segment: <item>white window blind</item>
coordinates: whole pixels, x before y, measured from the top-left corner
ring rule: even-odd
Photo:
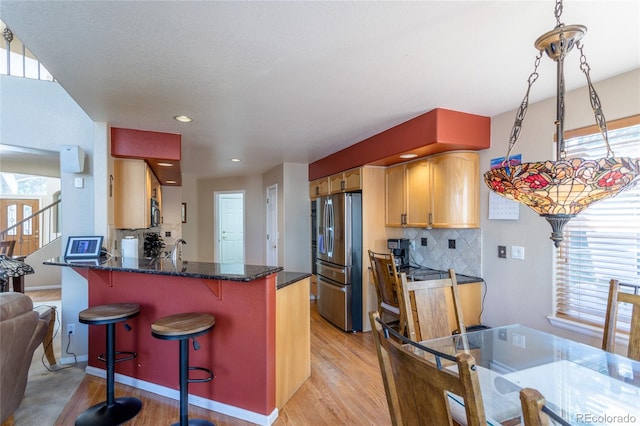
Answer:
[[[612,198],[595,203],[567,223],[564,230],[565,238],[556,256],[556,316],[594,325],[601,326],[604,322],[610,279],[617,279],[622,284],[640,285],[640,182],[634,188],[624,191]],[[609,141],[616,157],[640,158],[640,115],[624,121],[623,127],[608,131]],[[606,156],[606,148],[598,129],[595,125],[590,133],[565,139],[567,158],[600,158]],[[630,317],[630,308],[621,303],[618,326],[623,331],[627,330]],[[636,288],[629,286],[621,286],[621,291],[638,292]]]

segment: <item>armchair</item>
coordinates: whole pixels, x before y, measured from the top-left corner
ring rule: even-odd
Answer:
[[[43,340],[47,329],[47,322],[39,319],[39,314],[33,310],[33,303],[30,297],[18,292],[0,293],[0,424],[12,416],[24,397],[27,382],[28,372],[32,359],[34,351]]]

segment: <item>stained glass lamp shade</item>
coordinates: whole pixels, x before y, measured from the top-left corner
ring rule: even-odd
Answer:
[[[490,189],[500,195],[524,204],[546,219],[551,224],[552,232],[551,239],[558,248],[563,238],[562,229],[567,222],[594,202],[617,195],[621,191],[634,185],[640,172],[640,162],[638,158],[615,157],[608,143],[606,120],[603,115],[599,99],[589,77],[589,69],[579,41],[586,32],[586,27],[579,25],[565,25],[560,22],[560,16],[562,12],[562,2],[557,0],[555,11],[557,27],[539,37],[535,44],[539,51],[533,72],[529,78],[529,87],[517,113],[510,139],[509,148],[505,159],[510,159],[510,154],[518,139],[527,109],[529,92],[538,75],[537,70],[543,51],[557,63],[557,110],[556,121],[557,141],[556,160],[517,164],[512,164],[505,160],[501,167],[487,171],[484,175],[485,182]],[[564,158],[564,86],[563,65],[565,57],[575,46],[581,51],[581,69],[587,78],[592,108],[607,150],[607,157],[598,159]]]

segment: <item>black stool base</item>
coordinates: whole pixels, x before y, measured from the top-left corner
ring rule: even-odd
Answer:
[[[212,422],[202,419],[188,419],[188,423],[186,423],[190,426],[216,426]],[[178,422],[171,425],[172,426],[182,426],[180,422]]]
[[[133,418],[140,412],[142,405],[141,401],[135,398],[127,397],[115,398],[114,403],[110,407],[106,402],[102,402],[91,407],[82,413],[76,420],[75,426],[108,426],[119,425]]]

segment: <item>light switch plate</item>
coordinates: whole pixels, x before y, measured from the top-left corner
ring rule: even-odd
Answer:
[[[525,247],[521,246],[512,246],[511,249],[511,255],[512,259],[524,260]]]

